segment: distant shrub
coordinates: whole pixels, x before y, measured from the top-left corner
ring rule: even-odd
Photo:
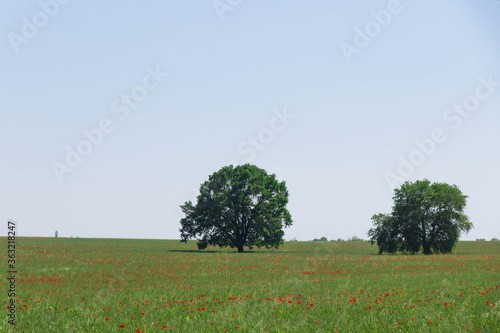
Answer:
[[[487,241],[483,238],[479,238],[477,239],[475,240],[477,241]]]
[[[321,237],[320,239],[315,238],[315,239],[312,240],[314,241],[327,241],[329,240],[325,237]]]
[[[492,242],[496,242],[500,241],[500,240],[496,238],[492,238],[491,240]]]
[[[364,241],[364,240],[356,236],[354,236],[350,238],[349,237],[348,241]]]

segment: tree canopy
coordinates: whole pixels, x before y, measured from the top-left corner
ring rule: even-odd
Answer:
[[[243,246],[254,247],[276,248],[283,244],[284,228],[292,225],[291,216],[286,207],[288,200],[288,192],[285,181],[278,182],[274,174],[268,175],[266,171],[253,165],[247,164],[239,166],[227,166],[211,175],[208,180],[201,185],[196,205],[189,201],[180,207],[185,215],[180,222],[181,242],[185,242],[192,237],[198,240],[197,247],[204,250],[208,245],[237,248],[239,252],[244,252]]]
[[[395,190],[394,203],[391,214],[375,214],[372,218],[374,227],[367,232],[373,245],[375,241],[379,247],[379,255],[385,252],[393,254],[399,252],[414,254],[421,251],[425,254],[452,252],[459,238],[461,232],[468,232],[473,226],[469,219],[464,213],[467,198],[456,185],[449,185],[445,183],[431,183],[428,179],[414,182],[405,182],[400,188]]]

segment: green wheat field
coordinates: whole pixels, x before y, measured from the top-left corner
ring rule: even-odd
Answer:
[[[500,241],[459,242],[454,253],[445,255],[377,255],[377,247],[363,241],[325,242],[287,242],[278,250],[254,250],[239,254],[235,250],[214,248],[198,252],[195,242],[182,243],[171,240],[86,239],[78,238],[16,238],[16,327],[9,325],[9,281],[5,278],[0,280],[2,315],[0,319],[0,332],[292,332],[500,332]],[[4,276],[8,276],[7,249],[5,244]],[[7,244],[4,236],[0,241]]]

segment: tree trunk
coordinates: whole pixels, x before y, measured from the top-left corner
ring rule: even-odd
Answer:
[[[243,245],[238,245],[237,247],[238,249],[238,253],[243,253],[244,252]]]
[[[427,242],[423,244],[423,253],[426,255],[431,255],[432,253],[430,244],[428,244]]]
[[[425,222],[422,218],[421,226],[422,230],[422,244],[423,252],[425,255],[429,255],[432,254],[431,250],[430,241],[427,236],[428,236],[427,233]]]

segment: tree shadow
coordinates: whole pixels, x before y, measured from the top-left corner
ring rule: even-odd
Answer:
[[[168,250],[165,252],[169,252],[186,253],[217,253],[222,251],[208,250],[199,250],[193,249],[191,250]]]
[[[239,253],[235,250],[236,251],[231,251],[211,250],[204,250],[191,249],[187,250],[167,250],[166,252],[188,253],[215,253],[226,254]],[[239,254],[252,253],[258,253],[258,252],[251,250],[249,250]]]

